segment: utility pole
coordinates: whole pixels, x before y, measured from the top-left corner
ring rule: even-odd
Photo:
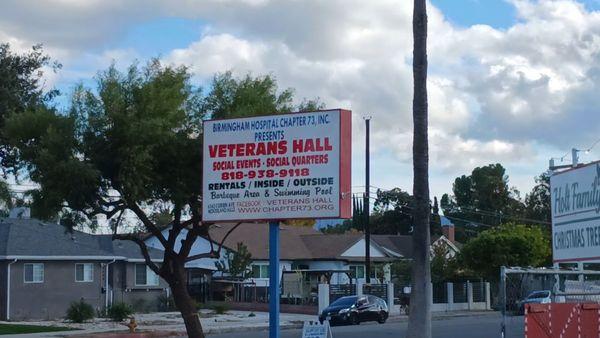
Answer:
[[[363,210],[365,217],[364,223],[365,239],[365,265],[366,281],[367,285],[370,284],[371,269],[370,246],[370,225],[369,219],[370,209],[369,205],[370,189],[370,117],[365,117],[366,129],[365,157],[365,186],[364,205]]]
[[[579,150],[575,148],[572,148],[572,167],[577,167],[579,160],[579,158],[578,154]]]

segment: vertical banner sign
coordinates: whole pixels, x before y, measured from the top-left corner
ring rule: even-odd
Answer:
[[[594,259],[600,259],[600,161],[588,165],[569,170],[551,176],[552,237],[553,257],[554,262],[580,261]]]
[[[204,121],[203,172],[203,221],[214,221],[278,220],[308,218],[351,218],[351,189],[350,185],[351,157],[351,112],[346,110],[329,110],[323,111],[220,120]]]

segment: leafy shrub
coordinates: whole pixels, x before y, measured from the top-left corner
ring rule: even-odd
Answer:
[[[82,297],[80,301],[76,302],[72,302],[70,306],[67,311],[66,318],[71,321],[77,323],[82,323],[85,321],[93,319],[95,312],[93,306],[85,302]]]
[[[107,313],[108,313],[108,317],[112,320],[116,322],[120,322],[127,318],[131,316],[134,312],[133,308],[129,305],[125,303],[121,302],[118,302],[109,307]]]
[[[225,314],[229,309],[226,305],[222,304],[214,304],[212,308],[214,312],[214,313],[219,314]]]

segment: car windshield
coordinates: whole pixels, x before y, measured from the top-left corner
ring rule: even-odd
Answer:
[[[348,296],[350,297],[344,297],[340,298],[333,302],[330,306],[350,306],[356,303],[357,297],[353,296]]]
[[[549,296],[549,292],[547,291],[541,291],[539,292],[534,292],[528,296],[529,299],[538,298],[545,298]]]

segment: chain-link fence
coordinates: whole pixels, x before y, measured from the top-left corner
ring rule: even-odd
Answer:
[[[500,285],[499,304],[502,315],[502,322],[500,326],[500,337],[523,337],[524,331],[524,323],[523,316],[526,304],[535,303],[563,303],[567,302],[600,303],[600,271],[580,270],[541,269],[523,268],[508,268],[502,267]]]

